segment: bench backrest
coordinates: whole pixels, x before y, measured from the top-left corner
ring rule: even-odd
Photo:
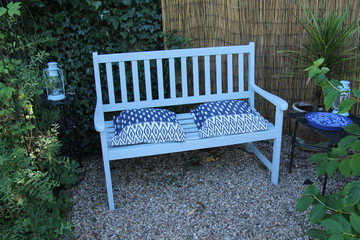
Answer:
[[[249,43],[249,45],[202,48],[183,49],[125,53],[100,55],[94,52],[93,59],[98,106],[102,105],[104,113],[135,108],[158,107],[198,103],[221,100],[240,99],[250,99],[250,104],[253,105],[254,92],[248,89],[249,84],[254,82],[255,62],[255,43]]]

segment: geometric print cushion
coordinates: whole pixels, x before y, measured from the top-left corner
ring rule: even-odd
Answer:
[[[185,140],[185,133],[176,118],[176,114],[168,110],[162,109],[153,109],[150,108],[146,109],[134,109],[122,111],[118,116],[114,116],[113,120],[115,127],[115,136],[110,139],[110,146],[118,146],[145,143],[158,143],[175,141],[177,142]]]
[[[239,134],[265,130],[268,128],[268,121],[262,117],[259,113],[251,109],[246,101],[236,100],[232,100],[228,101],[221,101],[206,103],[199,106],[195,109],[192,112],[196,124],[199,130],[200,137],[205,138],[223,135]]]

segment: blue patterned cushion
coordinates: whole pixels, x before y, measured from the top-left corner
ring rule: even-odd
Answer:
[[[264,130],[268,129],[268,121],[255,111],[252,110],[246,101],[236,100],[230,100],[228,101],[220,101],[205,103],[200,105],[191,112],[194,117],[195,122],[199,130],[200,137],[205,138],[222,135],[238,134]]]
[[[122,111],[118,116],[114,116],[115,136],[110,139],[110,146],[117,146],[144,143],[159,143],[173,141],[185,141],[185,134],[182,128],[176,119],[176,114],[168,110],[147,108],[148,109],[134,109]]]

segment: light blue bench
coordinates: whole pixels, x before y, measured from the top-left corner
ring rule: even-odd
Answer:
[[[288,107],[287,102],[255,85],[255,43],[248,43],[250,45],[154,51],[99,55],[94,51],[93,56],[93,62],[97,99],[94,121],[96,130],[100,133],[109,207],[112,211],[115,207],[114,203],[110,167],[110,161],[114,160],[193,150],[245,143],[247,151],[253,152],[265,165],[271,172],[271,183],[278,184],[283,118],[283,113]],[[213,101],[239,99],[244,99],[248,101],[251,107],[255,107],[255,98],[256,94],[267,100],[275,106],[275,119],[268,130],[243,134],[229,135],[203,139],[199,137],[198,131],[191,113],[182,113],[176,115],[186,134],[186,142],[173,142],[153,144],[142,144],[114,147],[110,146],[109,141],[115,131],[113,121],[107,118],[108,112],[114,115],[122,110],[131,109],[196,104]],[[271,161],[266,158],[251,142],[273,139],[273,152]]]

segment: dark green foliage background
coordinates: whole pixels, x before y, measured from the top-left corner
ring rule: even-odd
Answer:
[[[55,40],[42,45],[42,49],[50,53],[50,57],[44,61],[57,61],[64,71],[66,79],[66,91],[75,94],[75,102],[76,116],[79,120],[79,136],[81,140],[81,153],[92,153],[100,151],[99,137],[93,126],[93,118],[95,103],[96,102],[92,62],[92,52],[107,53],[153,50],[163,49],[163,36],[161,32],[161,0],[110,0],[102,1],[80,0],[28,0],[23,2],[28,12],[25,24],[28,30],[47,37],[51,37]],[[74,139],[73,135],[68,137]]]

